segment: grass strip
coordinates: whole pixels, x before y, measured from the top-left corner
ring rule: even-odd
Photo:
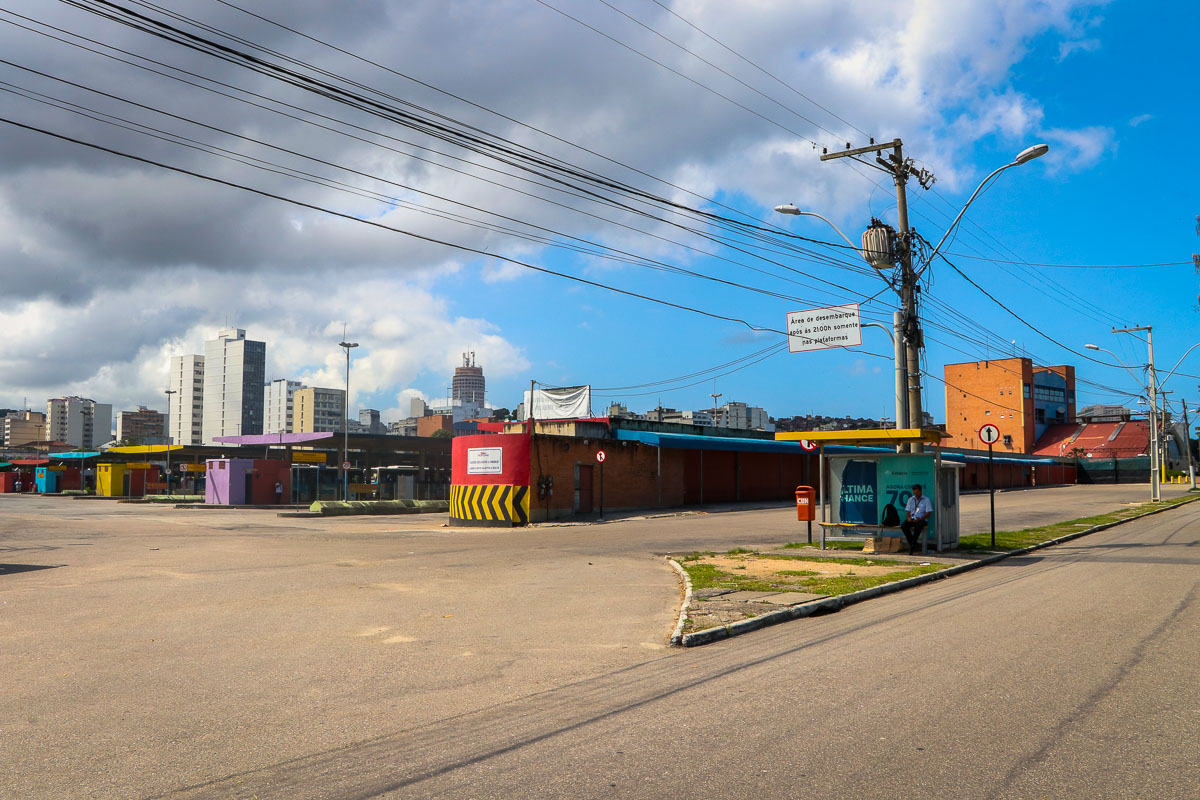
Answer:
[[[844,594],[944,569],[947,564],[905,565],[907,568],[880,575],[854,575],[852,571],[848,574],[836,576],[823,576],[808,570],[783,570],[770,576],[755,577],[735,574],[721,569],[715,565],[698,563],[693,560],[682,565],[689,575],[694,590],[713,589],[730,589],[738,591],[752,591],[769,592],[796,591],[833,596]],[[870,565],[899,565],[903,562],[883,561],[870,561]],[[860,562],[856,565],[867,565],[868,559],[846,560]],[[828,561],[824,559],[808,559],[812,561]],[[772,556],[754,555],[765,559]]]
[[[1094,527],[1131,518],[1152,511],[1173,506],[1194,499],[1194,496],[1185,496],[1161,501],[1138,504],[1103,514],[1070,520],[1043,526],[1014,531],[996,531],[996,545],[992,546],[990,533],[974,534],[960,537],[958,549],[965,552],[995,551],[1000,552],[1015,550],[1041,543]]]

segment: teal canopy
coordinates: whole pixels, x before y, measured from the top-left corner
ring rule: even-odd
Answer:
[[[49,454],[49,458],[68,459],[82,459],[100,456],[102,454],[98,451],[92,452],[87,452],[77,451],[75,452],[69,452],[53,453]]]

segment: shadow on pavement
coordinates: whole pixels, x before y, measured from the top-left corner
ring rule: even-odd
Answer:
[[[0,575],[14,574],[24,572],[57,568],[64,565],[41,565],[19,564],[0,564]]]

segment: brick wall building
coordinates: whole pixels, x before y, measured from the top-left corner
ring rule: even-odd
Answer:
[[[959,448],[981,448],[977,435],[978,429],[985,424],[994,424],[1002,436],[995,446],[998,451],[1017,453],[1033,453],[1038,438],[1052,425],[1075,422],[1075,367],[1064,365],[1046,367],[1035,366],[1029,358],[1009,358],[946,365],[944,369],[947,431],[953,438],[946,444]]]
[[[433,435],[437,431],[442,430],[452,434],[454,424],[452,415],[430,415],[417,418],[416,423],[416,435],[420,437],[428,437]]]
[[[464,436],[455,438],[451,520],[478,518],[504,524],[519,516],[513,508],[499,509],[516,496],[514,487],[529,487],[524,497],[529,521],[593,515],[624,510],[666,508],[688,505],[793,499],[797,484],[816,485],[818,457],[791,443],[725,437],[609,431],[603,421],[561,422],[562,435],[540,433],[531,439],[524,433]],[[455,507],[455,487],[466,504]],[[606,456],[602,467],[596,456],[602,449]]]

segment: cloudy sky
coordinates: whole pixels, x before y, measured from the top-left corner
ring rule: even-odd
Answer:
[[[779,217],[770,208],[786,201],[819,212],[855,239],[873,216],[895,221],[895,191],[884,173],[844,160],[821,163],[818,149],[903,137],[905,153],[938,177],[932,192],[910,184],[912,225],[934,242],[983,177],[1032,142],[1050,143],[1049,155],[1006,173],[974,205],[947,252],[994,300],[936,261],[924,290],[928,373],[940,377],[943,364],[1017,352],[1080,368],[1080,402],[1127,402],[1136,382],[1121,368],[1085,360],[1082,344],[1095,341],[1131,365],[1144,362],[1144,346],[1109,331],[1120,324],[1154,324],[1159,366],[1169,368],[1196,339],[1197,278],[1187,261],[1196,250],[1197,167],[1179,147],[1197,117],[1188,35],[1200,20],[1192,2],[1163,2],[1153,16],[1131,2],[1016,0],[1009,2],[534,0],[355,2],[176,0],[65,3],[10,0],[0,13],[0,269],[0,407],[42,406],[47,397],[78,392],[122,409],[161,403],[169,355],[198,352],[219,328],[235,326],[268,343],[268,376],[340,387],[342,330],[356,342],[352,403],[397,417],[408,396],[443,397],[461,352],[471,350],[486,371],[491,405],[513,407],[528,382],[593,385],[601,402],[704,408],[712,393],[766,407],[775,416],[809,413],[891,414],[890,343],[869,329],[862,349],[791,355],[776,352],[787,311],[858,301],[869,319],[889,320],[896,298],[842,249],[765,232],[755,239],[703,221],[690,208],[839,244],[838,235],[818,220]],[[1194,400],[1200,363],[1187,362],[1170,388]],[[941,419],[944,387],[928,377],[926,405]],[[1172,266],[1098,269],[1040,265],[1158,265]]]

